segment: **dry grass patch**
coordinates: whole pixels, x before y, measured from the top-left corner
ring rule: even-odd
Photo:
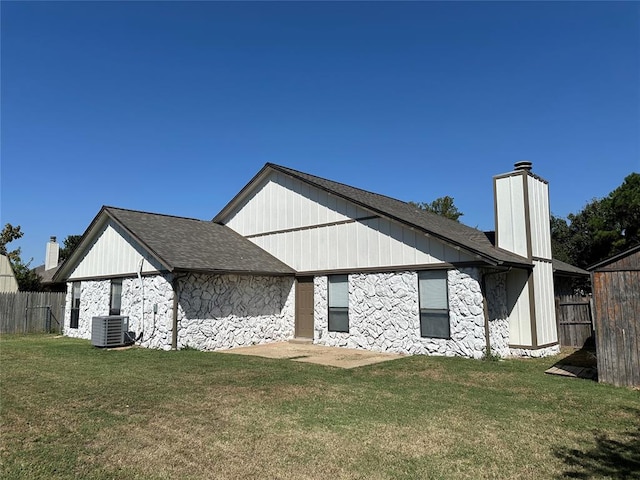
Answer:
[[[602,466],[615,457],[626,459],[618,473],[640,473],[633,464],[640,405],[637,392],[582,381],[548,376],[543,373],[555,360],[488,362],[448,358],[413,357],[351,370],[342,370],[297,362],[187,351],[163,352],[138,349],[110,352],[91,348],[87,341],[33,337],[2,337],[0,350],[2,390],[2,479],[39,478],[143,479],[190,478],[370,479],[549,478],[575,473],[587,478],[597,470],[594,463],[579,471],[573,462],[586,456],[597,458]],[[615,478],[613,466],[600,477]]]

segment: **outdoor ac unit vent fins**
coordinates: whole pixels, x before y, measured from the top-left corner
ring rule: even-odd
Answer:
[[[92,318],[92,324],[91,341],[93,346],[100,347],[116,347],[125,345],[125,334],[128,329],[128,317],[124,316],[102,316]]]

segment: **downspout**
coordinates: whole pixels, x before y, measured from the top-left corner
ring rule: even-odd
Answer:
[[[144,281],[143,283],[142,273],[144,261],[144,257],[142,257],[139,264],[139,270],[137,273],[140,284],[141,290],[141,321],[140,326],[141,324],[141,330],[139,335],[136,341],[141,341],[144,331],[145,327],[144,320]]]
[[[505,270],[495,270],[491,272],[482,274],[481,286],[483,301],[484,321],[485,333],[486,347],[486,351],[485,356],[490,356],[492,352],[491,347],[489,327],[489,321],[490,323],[489,315],[487,298],[486,279],[487,276],[502,273],[507,273],[512,269],[509,267]]]
[[[173,292],[174,292],[173,298],[172,321],[172,339],[171,350],[177,350],[178,328],[178,318],[179,296],[179,280],[186,277],[188,274],[186,275],[178,276],[174,276],[172,283]]]

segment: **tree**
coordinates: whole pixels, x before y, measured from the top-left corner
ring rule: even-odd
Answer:
[[[640,243],[640,174],[632,173],[625,178],[623,183],[606,197],[601,199],[593,198],[579,213],[567,215],[567,220],[552,216],[551,221],[552,249],[554,258],[560,259],[584,268],[624,251]]]
[[[82,238],[82,235],[69,235],[64,239],[63,243],[63,247],[60,251],[59,257],[59,261],[62,262],[68,258],[79,243]]]
[[[34,271],[30,269],[31,258],[30,262],[24,263],[21,258],[21,248],[9,251],[7,249],[7,244],[24,236],[20,226],[15,227],[11,224],[7,223],[0,234],[0,253],[8,257],[12,267],[20,290],[23,291],[35,291],[40,290],[40,278]]]
[[[7,251],[7,244],[22,237],[23,233],[20,226],[15,227],[8,223],[7,223],[0,234],[0,254],[4,255],[8,257],[10,261],[20,258],[20,254],[21,250],[18,248],[12,251]]]
[[[464,215],[454,204],[454,198],[449,196],[443,196],[445,197],[440,197],[429,203],[421,202],[418,203],[414,202],[409,202],[409,204],[420,209],[434,213],[459,222],[459,217]]]

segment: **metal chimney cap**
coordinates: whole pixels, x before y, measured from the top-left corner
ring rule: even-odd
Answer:
[[[531,161],[523,160],[524,161],[519,161],[514,164],[514,169],[517,171],[527,171],[527,172],[531,171],[532,167],[532,163]]]
[[[51,236],[50,238],[50,242],[55,243],[56,241],[56,236]]]

